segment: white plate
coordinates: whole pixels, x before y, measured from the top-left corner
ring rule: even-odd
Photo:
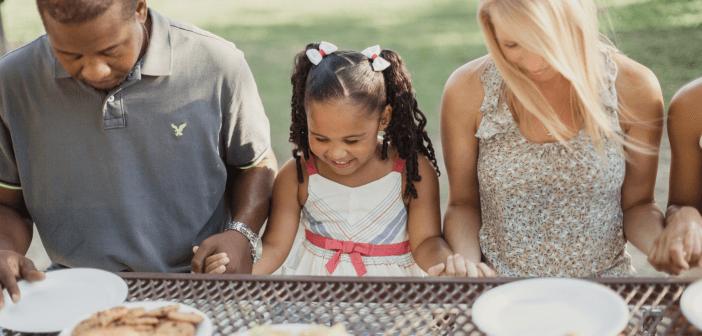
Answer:
[[[312,329],[319,327],[318,325],[310,324],[277,324],[273,325],[269,325],[270,328],[277,331],[284,331],[289,332],[295,335],[307,330]],[[240,332],[233,336],[251,336],[251,329],[246,331]]]
[[[167,301],[136,301],[134,302],[126,302],[114,306],[122,306],[131,309],[140,307],[149,310],[176,304],[180,306],[179,312],[190,313],[195,313],[203,317],[204,321],[197,325],[195,336],[211,336],[213,332],[213,326],[210,319],[203,313],[197,309],[187,305],[179,303]],[[75,326],[84,320],[90,317],[94,312],[89,313],[80,318],[72,320],[73,322],[64,329],[61,332],[58,336],[70,336]]]
[[[696,281],[687,287],[683,293],[680,300],[680,306],[683,314],[688,320],[691,323],[698,328],[702,328],[702,281]]]
[[[616,293],[605,286],[584,280],[557,278],[545,278],[517,281],[496,287],[481,295],[474,303],[472,309],[473,321],[480,330],[491,336],[513,335],[532,336],[561,336],[573,333],[585,336],[614,336],[623,331],[628,321],[629,312],[623,299]]]
[[[125,301],[128,294],[128,288],[126,282],[121,278],[113,273],[97,269],[81,268],[48,271],[44,280],[32,283],[25,281],[17,282],[21,295],[20,301],[16,304],[12,302],[7,291],[3,291],[5,306],[0,312],[0,327],[14,331],[30,333],[42,333],[57,332],[61,330],[70,322],[81,316],[114,306]]]

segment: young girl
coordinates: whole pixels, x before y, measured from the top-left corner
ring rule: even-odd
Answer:
[[[386,276],[423,276],[429,268],[445,261],[452,253],[441,234],[438,177],[438,169],[433,148],[425,130],[426,118],[418,107],[413,94],[410,77],[399,55],[390,50],[381,50],[377,45],[360,52],[338,51],[331,43],[311,43],[296,56],[293,74],[292,119],[290,140],[294,143],[293,158],[284,165],[275,181],[272,211],[264,236],[262,257],[253,266],[253,274],[271,274],[281,266],[290,252],[300,223],[305,227],[305,239],[297,251],[289,268],[297,275]]]

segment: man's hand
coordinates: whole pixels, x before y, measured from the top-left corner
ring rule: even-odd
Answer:
[[[191,263],[191,273],[204,273],[206,265],[206,258],[221,253],[226,253],[229,261],[226,267],[225,274],[251,274],[253,263],[250,244],[249,240],[242,234],[234,230],[228,230],[222,233],[214,235],[204,240],[196,251]]]
[[[3,288],[7,290],[13,302],[17,303],[20,299],[20,292],[16,282],[22,279],[32,282],[45,279],[45,273],[36,269],[33,262],[20,254],[9,250],[0,250],[0,310],[4,307],[5,303],[2,293]]]
[[[702,262],[702,228],[700,225],[702,222],[702,218],[697,210],[691,207],[682,207],[666,217],[666,226],[657,239],[654,241],[653,246],[648,256],[648,260],[655,269],[673,275],[679,275],[693,267],[700,267]]]
[[[465,258],[458,254],[454,255],[448,256],[446,264],[442,263],[431,267],[428,271],[428,276],[433,277],[483,277],[494,278],[496,275],[493,270],[488,267],[485,263],[475,263]]]

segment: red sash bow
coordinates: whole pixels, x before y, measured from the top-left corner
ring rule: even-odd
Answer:
[[[328,262],[326,266],[329,273],[333,274],[339,263],[342,254],[349,254],[351,261],[358,276],[362,276],[366,274],[367,270],[362,260],[362,256],[392,256],[405,254],[410,252],[410,246],[409,241],[393,244],[381,245],[377,245],[365,243],[358,243],[350,241],[342,241],[318,235],[306,229],[306,239],[315,246],[329,250],[337,251]]]

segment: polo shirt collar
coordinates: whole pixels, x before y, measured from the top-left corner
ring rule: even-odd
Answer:
[[[172,51],[170,31],[170,23],[168,19],[149,7],[149,12],[152,22],[152,26],[149,45],[145,54],[142,60],[141,74],[151,76],[168,76],[172,74]]]
[[[168,76],[172,74],[172,54],[170,30],[170,24],[167,18],[149,8],[149,14],[152,20],[152,26],[149,43],[147,50],[141,61],[142,65],[140,70],[142,75],[157,76]],[[54,78],[66,78],[71,77],[63,68],[52,52],[54,64]]]

